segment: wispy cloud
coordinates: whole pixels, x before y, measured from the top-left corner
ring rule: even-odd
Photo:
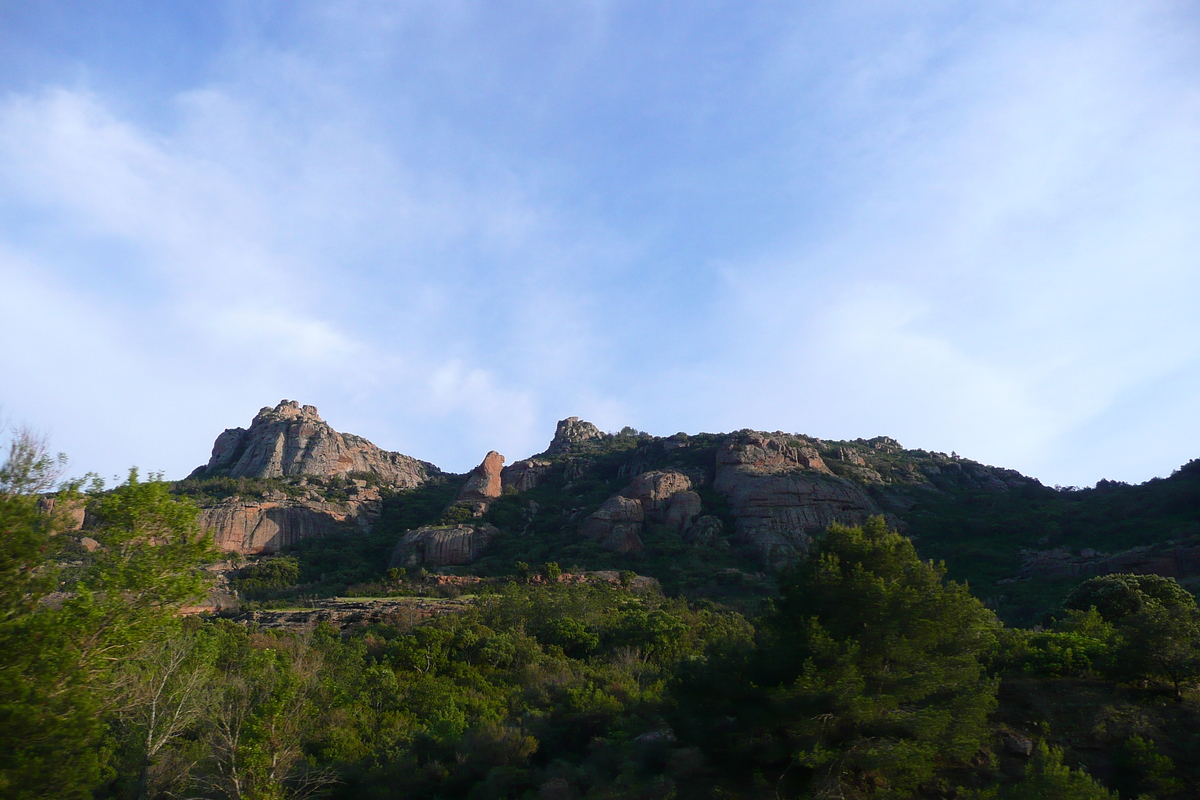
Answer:
[[[1198,454],[1200,426],[1162,397],[1199,387],[1200,182],[1197,20],[1173,3],[872,3],[803,8],[763,1],[732,11],[599,2],[537,5],[519,17],[475,4],[304,3],[224,8],[201,63],[150,98],[120,91],[147,62],[134,52],[72,85],[53,81],[0,98],[0,264],[6,288],[0,331],[12,341],[43,319],[53,331],[0,358],[6,411],[68,435],[55,445],[107,472],[133,461],[179,473],[202,461],[213,434],[284,396],[315,403],[337,425],[450,468],[467,469],[492,447],[516,458],[544,447],[556,418],[578,412],[611,429],[627,423],[661,432],[745,427],[789,428],[827,437],[891,434],[909,445],[954,450],[1063,483],[1146,478]],[[64,370],[110,423],[70,422],[76,396],[57,390]],[[1129,451],[1129,430],[1152,442],[1112,465],[1104,445]]]

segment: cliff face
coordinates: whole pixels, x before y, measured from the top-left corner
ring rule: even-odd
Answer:
[[[306,475],[321,479],[306,487],[301,497],[290,497],[278,491],[255,501],[236,497],[203,505],[199,522],[222,550],[247,554],[271,553],[302,539],[339,532],[369,530],[380,510],[380,492],[359,479],[350,485],[350,498],[330,502],[316,484],[331,478],[345,478],[350,472],[374,475],[380,485],[401,489],[413,488],[442,473],[435,466],[399,453],[384,451],[362,437],[338,432],[321,418],[315,407],[284,399],[275,408],[265,407],[257,414],[248,429],[230,428],[216,438],[209,463],[193,472],[193,477],[295,478],[301,486],[308,483]]]
[[[572,450],[582,443],[605,439],[607,435],[599,430],[594,424],[573,416],[558,422],[555,435],[544,455],[559,455]]]
[[[767,567],[779,568],[808,553],[811,534],[824,529],[831,523],[858,524],[881,511],[868,493],[859,485],[834,475],[811,444],[794,438],[760,433],[738,433],[727,438],[717,452],[714,487],[727,498],[736,523],[735,538],[739,543],[753,548]]]
[[[455,504],[469,506],[473,511],[475,516],[482,516],[493,501],[502,495],[502,473],[505,457],[495,451],[490,451],[481,463],[468,476],[467,480],[456,497]]]
[[[275,408],[265,407],[259,411],[248,429],[238,428],[228,429],[217,438],[209,462],[193,475],[227,475],[232,477],[270,478],[305,475],[329,477],[355,472],[372,473],[385,485],[400,488],[414,488],[441,472],[433,465],[402,454],[383,450],[362,437],[337,432],[319,416],[316,407],[284,399]]]
[[[380,504],[378,492],[367,492],[362,497],[342,502],[328,502],[314,497],[298,499],[288,498],[279,493],[262,500],[245,500],[235,497],[201,508],[199,523],[202,529],[211,534],[217,547],[225,551],[246,554],[269,554],[303,539],[343,532],[367,531],[378,517]]]
[[[408,567],[423,563],[435,566],[447,566],[468,564],[480,557],[497,532],[493,525],[472,525],[428,526],[406,532],[396,544],[389,559],[389,567]]]

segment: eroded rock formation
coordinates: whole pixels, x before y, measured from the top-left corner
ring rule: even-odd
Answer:
[[[455,504],[466,505],[472,508],[477,516],[482,516],[492,501],[502,495],[502,471],[505,457],[494,451],[490,451],[481,463],[469,475],[467,480],[456,497]]]
[[[409,567],[424,563],[434,566],[448,566],[468,564],[480,557],[498,531],[495,526],[489,524],[470,525],[427,526],[406,532],[394,548],[389,559],[389,567]]]
[[[644,546],[641,537],[646,522],[667,525],[682,533],[701,511],[701,497],[692,490],[692,479],[677,470],[649,471],[639,475],[620,493],[610,498],[595,512],[584,519],[580,526],[580,534],[597,541],[605,548],[617,552],[639,552]]]
[[[1183,580],[1194,579],[1200,575],[1200,545],[1164,543],[1158,546],[1143,546],[1116,553],[1100,552],[1090,548],[1083,548],[1076,553],[1065,547],[1048,550],[1020,550],[1022,562],[1018,575],[1023,578],[1036,577],[1050,578],[1063,577],[1082,577],[1114,573],[1156,574]]]
[[[366,492],[361,499],[342,502],[328,502],[312,498],[291,499],[279,494],[263,500],[228,499],[201,509],[199,523],[202,529],[212,534],[216,546],[222,550],[249,555],[272,553],[303,539],[348,531],[367,531],[379,515],[378,492]]]
[[[768,567],[779,568],[808,553],[811,533],[824,529],[831,523],[859,524],[880,510],[870,496],[858,485],[834,476],[813,447],[801,439],[781,434],[743,432],[729,436],[718,450],[714,487],[727,497],[736,522],[735,536],[738,542],[754,549]]]
[[[248,429],[230,428],[217,437],[208,464],[192,473],[194,477],[226,476],[264,479],[309,476],[323,479],[343,478],[352,472],[374,475],[382,486],[411,489],[442,473],[435,466],[399,453],[384,451],[362,437],[336,431],[320,417],[315,407],[286,399],[273,408],[261,408]],[[353,496],[342,502],[329,502],[322,492],[310,487],[302,497],[290,497],[277,491],[262,499],[231,498],[202,507],[199,522],[221,549],[244,554],[272,553],[299,540],[346,530],[368,530],[380,512],[380,493],[363,480],[345,482]]]
[[[501,473],[503,489],[518,492],[523,492],[537,487],[549,472],[552,465],[550,461],[535,458],[518,461],[504,468]]]
[[[418,486],[440,471],[433,465],[402,454],[383,450],[361,437],[336,431],[319,416],[316,407],[284,399],[275,408],[265,407],[258,412],[249,429],[238,428],[228,429],[217,438],[208,464],[196,473],[207,474],[223,474],[235,477],[271,478],[296,475],[328,477],[355,472],[373,473],[386,485],[398,488],[410,488]]]
[[[604,548],[619,553],[640,552],[644,547],[641,537],[645,515],[642,504],[638,500],[616,495],[604,502],[598,510],[583,520],[580,526],[580,534],[596,541]]]
[[[608,436],[590,422],[583,421],[578,417],[572,416],[558,422],[555,435],[551,443],[545,452],[545,455],[556,455],[569,451],[576,445],[583,442],[602,439]]]

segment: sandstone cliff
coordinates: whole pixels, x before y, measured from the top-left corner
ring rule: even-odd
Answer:
[[[832,523],[859,524],[881,510],[861,486],[833,475],[811,442],[782,434],[743,432],[729,436],[717,451],[714,488],[726,496],[736,522],[735,537],[738,542],[753,549],[768,567],[779,568],[807,554],[812,533],[822,530]]]
[[[518,492],[523,492],[537,487],[549,472],[552,466],[552,462],[537,458],[518,461],[504,468],[501,473],[503,489]]]
[[[209,463],[193,472],[193,477],[294,478],[305,487],[302,496],[291,497],[277,491],[261,499],[231,498],[202,505],[200,527],[213,535],[215,543],[223,550],[245,554],[273,553],[302,539],[339,532],[368,530],[380,512],[380,492],[362,480],[344,481],[351,488],[351,497],[330,502],[318,485],[329,478],[344,478],[351,473],[371,474],[382,486],[411,489],[442,473],[434,465],[400,454],[380,449],[362,437],[336,431],[320,417],[315,407],[284,399],[275,408],[265,407],[257,414],[248,429],[230,428],[217,437]],[[307,486],[309,476],[321,479]]]
[[[493,525],[472,525],[427,526],[406,532],[394,548],[389,559],[389,567],[408,567],[424,563],[434,566],[448,566],[468,564],[479,558],[498,531]]]
[[[379,493],[367,491],[358,498],[342,502],[329,502],[314,497],[290,498],[276,492],[264,500],[250,500],[234,497],[201,508],[199,523],[201,529],[211,534],[217,547],[225,551],[246,554],[269,554],[303,539],[343,532],[365,532],[379,515]]]
[[[355,472],[372,473],[385,485],[400,488],[410,488],[418,486],[441,471],[433,465],[399,453],[384,451],[362,437],[337,432],[320,417],[315,407],[284,399],[275,408],[265,407],[258,412],[249,429],[230,428],[217,437],[209,462],[192,475],[226,475],[233,477],[272,478],[284,476],[310,475],[328,477]]]
[[[1075,577],[1079,578],[1114,573],[1156,574],[1190,581],[1200,574],[1200,547],[1193,543],[1166,542],[1151,546],[1142,546],[1115,553],[1100,552],[1090,548],[1081,548],[1077,553],[1065,547],[1048,550],[1021,549],[1020,554],[1022,562],[1018,574],[1020,578],[1042,577],[1046,578]]]

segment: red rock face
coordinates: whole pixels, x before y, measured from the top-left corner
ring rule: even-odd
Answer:
[[[494,451],[490,451],[481,464],[473,470],[454,502],[475,505],[479,514],[483,513],[492,500],[502,495],[502,471],[505,457]]]
[[[378,501],[354,501],[343,503],[330,503],[313,500],[290,500],[246,501],[231,499],[200,510],[199,524],[202,530],[211,534],[217,547],[221,550],[249,555],[275,552],[302,539],[348,531],[368,529],[379,513]]]
[[[736,520],[735,536],[738,541],[755,549],[768,567],[780,568],[808,553],[811,533],[822,530],[832,523],[859,524],[880,511],[869,495],[857,485],[834,476],[814,449],[803,444],[793,445],[781,435],[749,433],[731,435],[719,449],[714,487],[727,497]]]
[[[1084,577],[1115,573],[1154,574],[1181,579],[1200,576],[1200,547],[1178,545],[1155,548],[1144,546],[1113,554],[1100,552],[1085,547],[1077,556],[1065,547],[1041,551],[1021,550],[1022,562],[1018,577]]]
[[[701,499],[692,489],[691,478],[679,472],[670,470],[648,472],[637,476],[622,492],[606,501],[600,508],[581,523],[580,534],[599,542],[604,548],[622,553],[642,551],[643,547],[641,536],[646,522],[670,525],[680,531],[686,529],[700,512]]]

